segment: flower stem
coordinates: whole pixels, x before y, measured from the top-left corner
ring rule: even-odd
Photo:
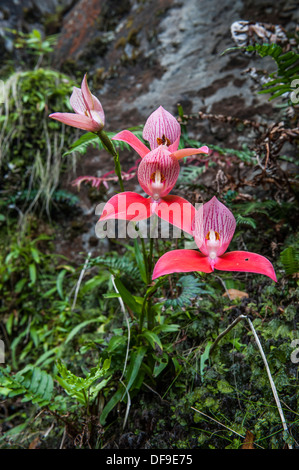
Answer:
[[[143,303],[142,305],[142,309],[140,317],[139,328],[140,332],[142,331],[144,320],[145,313],[146,311],[146,307],[148,300],[154,293],[162,283],[165,279],[168,276],[162,276],[164,277],[160,277],[154,286],[149,287],[144,297]]]
[[[115,148],[115,147],[112,141],[108,136],[104,130],[102,128],[97,134],[101,141],[104,147],[113,157],[114,158],[115,172],[118,178],[120,186],[121,192],[124,192],[124,187],[121,172],[121,167],[119,159],[119,155]]]

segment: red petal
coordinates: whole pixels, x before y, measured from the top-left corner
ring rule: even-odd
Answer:
[[[156,264],[154,268],[152,279],[155,279],[161,276],[173,273],[184,272],[191,272],[198,271],[207,273],[211,273],[212,269],[208,259],[208,257],[206,257],[197,251],[193,250],[181,249],[183,250],[174,250],[166,253],[160,257]]]
[[[155,210],[156,214],[162,219],[186,232],[192,236],[192,221],[195,215],[196,210],[194,206],[189,202],[183,198],[178,196],[172,195],[167,195],[161,199],[161,202],[157,206]]]
[[[132,132],[125,130],[124,130],[112,137],[112,140],[117,140],[122,141],[130,145],[141,157],[142,158],[150,152],[150,151],[147,146],[136,137]]]
[[[150,198],[145,198],[137,193],[131,192],[124,192],[118,194],[114,196],[108,201],[104,207],[103,212],[100,218],[101,221],[112,219],[132,220],[137,221],[146,219],[151,216],[151,209],[150,211],[151,202]]]
[[[276,282],[277,280],[275,272],[273,266],[269,260],[262,256],[258,254],[253,253],[244,251],[237,251],[233,252],[226,253],[217,259],[215,265],[215,269],[226,271],[232,271],[249,272],[266,275]]]

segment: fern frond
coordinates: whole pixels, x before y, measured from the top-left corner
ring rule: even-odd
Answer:
[[[139,279],[140,275],[139,270],[136,264],[126,256],[121,257],[112,256],[108,257],[97,257],[90,260],[89,266],[101,266],[106,268],[112,271],[115,276],[126,276],[133,280]]]
[[[277,70],[268,76],[272,79],[262,85],[263,89],[258,93],[269,93],[272,95],[268,100],[272,100],[286,93],[290,93],[294,90],[292,83],[295,79],[299,79],[299,54],[294,51],[283,52],[282,47],[275,43],[271,44],[257,44],[246,47],[246,51],[251,52],[256,51],[262,58],[268,56],[273,58],[277,66]]]
[[[254,220],[255,219],[253,219],[249,217],[244,217],[239,214],[237,214],[236,217],[236,222],[237,226],[242,224],[251,226],[254,230],[256,228],[256,224]]]
[[[291,246],[287,248],[280,254],[280,260],[287,275],[291,275],[299,272],[299,254],[298,250],[296,251],[294,247]]]
[[[212,291],[206,290],[208,289],[203,289],[204,283],[201,282],[192,275],[187,275],[180,278],[176,284],[180,289],[181,291],[176,298],[171,299],[167,299],[165,303],[165,307],[182,308],[190,306],[192,303],[192,299],[194,299],[200,295],[207,294],[212,294]]]
[[[11,397],[18,395],[24,395],[22,401],[25,402],[29,401],[42,407],[50,403],[53,391],[53,380],[51,375],[37,367],[29,366],[24,371],[20,371],[15,374],[11,374],[9,368],[3,369],[0,375],[0,394]]]

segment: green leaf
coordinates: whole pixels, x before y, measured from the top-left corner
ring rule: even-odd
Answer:
[[[33,263],[32,262],[29,266],[29,273],[30,279],[31,281],[29,285],[30,287],[34,285],[36,281],[37,272],[36,271],[36,265]]]
[[[107,417],[112,410],[121,400],[123,396],[125,390],[123,386],[121,385],[106,405],[103,410],[100,417],[100,421],[101,425],[105,425]]]
[[[107,352],[110,354],[121,345],[126,344],[127,340],[124,336],[113,336],[110,340],[107,348]]]
[[[162,350],[163,350],[163,346],[160,339],[157,334],[151,331],[147,330],[146,330],[142,332],[141,336],[142,336],[147,340],[154,350],[156,349],[156,345]]]
[[[134,297],[126,288],[120,280],[119,278],[115,278],[115,284],[120,295],[125,304],[134,312],[136,313],[140,313],[142,308],[140,304],[138,304]]]
[[[68,335],[65,341],[65,344],[69,343],[76,335],[81,329],[88,325],[92,323],[99,322],[104,320],[104,318],[102,316],[99,318],[87,320],[86,320],[75,326]]]
[[[205,349],[203,353],[200,357],[200,374],[203,382],[204,375],[204,372],[205,364],[209,358],[209,355],[210,349],[213,343],[210,340],[207,344]]]
[[[147,285],[147,274],[145,265],[145,261],[141,252],[138,240],[136,237],[134,240],[134,246],[136,262],[140,272],[141,277],[144,283]]]
[[[143,346],[139,346],[137,350],[132,353],[131,356],[129,367],[128,366],[126,377],[128,382],[127,383],[127,391],[129,391],[135,380],[137,376],[144,357],[147,351],[147,347]]]
[[[39,252],[36,248],[32,247],[31,246],[30,250],[33,258],[36,263],[38,264],[40,263],[40,259]]]
[[[153,377],[157,377],[165,368],[168,365],[169,357],[167,353],[163,353],[163,356],[157,360],[156,364],[155,364],[153,373]]]
[[[62,269],[57,277],[56,284],[57,291],[61,299],[64,299],[63,288],[63,280],[67,271],[64,269]]]

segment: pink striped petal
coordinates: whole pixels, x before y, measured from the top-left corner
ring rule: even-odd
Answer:
[[[181,132],[180,124],[178,123],[177,119],[173,116],[161,106],[150,115],[145,124],[143,132],[143,138],[149,142],[152,151],[160,145],[161,145],[157,139],[160,139],[161,141],[165,140],[165,145],[170,146],[170,152],[177,150],[179,143]]]
[[[70,126],[85,130],[91,132],[95,133],[104,127],[89,117],[80,114],[66,113],[52,113],[49,117],[56,120],[64,123]]]
[[[216,232],[220,238],[217,250],[217,256],[221,256],[225,252],[229,245],[234,233],[236,225],[236,222],[234,217],[230,210],[215,197],[214,197],[197,210],[194,220],[194,229],[193,234],[195,241],[201,252],[208,256],[209,254],[209,250],[207,246],[207,237],[210,231]]]
[[[209,149],[206,145],[198,149],[192,148],[187,148],[178,150],[172,153],[173,156],[179,160],[185,157],[191,156],[192,155],[205,153],[203,154],[209,154]]]
[[[98,113],[97,114],[99,117],[104,126],[105,122],[105,114],[102,106],[100,102],[96,96],[92,95],[93,103],[93,108],[91,111],[91,113],[92,117],[94,113]]]
[[[197,251],[193,250],[181,249],[183,250],[174,250],[166,253],[160,257],[155,266],[153,272],[152,278],[153,280],[161,276],[174,273],[189,272],[194,272],[198,271],[207,273],[211,273],[212,269],[209,262],[207,257],[204,256]]]
[[[266,276],[270,277],[273,281],[277,282],[276,275],[272,263],[266,258],[258,254],[253,253],[244,251],[236,251],[227,253],[216,259],[215,265],[215,269],[220,270],[227,271],[231,271],[248,272],[266,275]]]
[[[103,108],[101,104],[101,103],[96,96],[91,93],[89,87],[88,88],[87,77],[85,73],[83,80],[82,81],[81,88],[83,99],[87,106],[91,115],[97,122],[101,122],[104,127],[105,120],[105,116]]]
[[[196,211],[194,206],[190,202],[183,198],[178,196],[172,195],[166,195],[156,207],[155,212],[160,218],[173,225],[179,228],[183,231],[191,235],[192,235],[192,221],[194,217]]]
[[[94,108],[93,98],[87,83],[87,74],[85,74],[82,81],[81,86],[81,90],[83,99],[87,108],[89,112]]]
[[[103,212],[100,218],[101,221],[112,219],[133,220],[135,221],[147,219],[151,216],[151,202],[150,198],[145,198],[137,193],[131,192],[123,192],[114,196],[108,201],[104,207]]]
[[[86,116],[86,114],[88,111],[87,107],[83,98],[83,97],[82,93],[80,89],[74,86],[72,94],[70,98],[70,103],[75,113]]]
[[[144,157],[139,165],[137,175],[139,183],[145,192],[150,196],[157,200],[167,195],[171,190],[175,184],[179,175],[180,167],[178,162],[163,145],[153,150]]]
[[[117,140],[122,141],[130,145],[141,157],[142,158],[149,153],[149,150],[147,146],[142,142],[131,132],[127,130],[125,130],[120,132],[112,137],[112,140]]]

